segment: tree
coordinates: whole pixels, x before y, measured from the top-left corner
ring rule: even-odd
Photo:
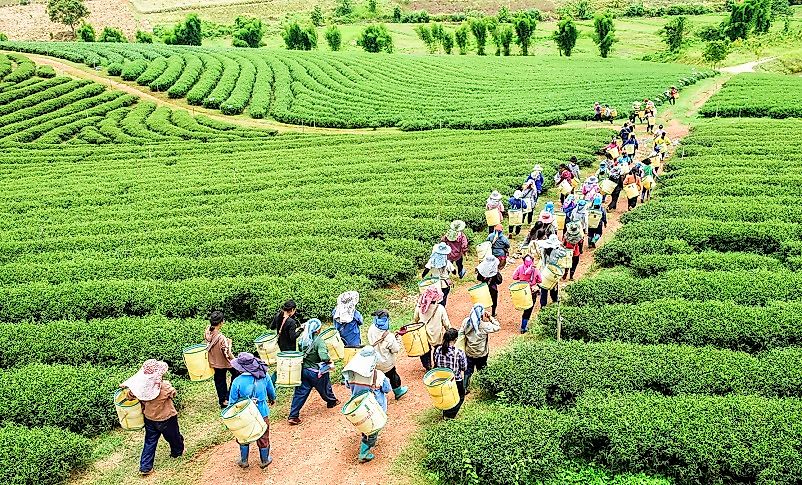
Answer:
[[[311,50],[317,47],[317,32],[314,26],[303,28],[296,22],[294,21],[286,26],[282,35],[286,46],[290,50]]]
[[[426,46],[428,51],[433,54],[437,51],[438,47],[438,41],[434,37],[430,28],[424,24],[422,24],[413,29],[419,38]]]
[[[138,43],[145,43],[152,44],[153,42],[153,36],[151,33],[138,30],[136,33],[135,37],[135,41]]]
[[[76,30],[76,36],[77,40],[84,42],[96,42],[96,34],[94,28],[89,24],[85,22],[82,22],[80,27]]]
[[[507,6],[501,6],[497,13],[496,19],[500,23],[511,23],[511,17],[510,12]]]
[[[0,32],[0,41],[4,42],[9,40],[7,35],[4,33]]]
[[[570,16],[565,16],[558,22],[557,29],[553,34],[553,38],[558,47],[560,55],[570,56],[575,46],[579,33],[577,28],[573,20]]]
[[[370,25],[363,30],[360,36],[357,40],[357,45],[361,47],[368,52],[377,53],[383,51],[388,53],[392,53],[393,47],[392,37],[384,24]]]
[[[486,24],[487,31],[490,35],[492,43],[495,47],[495,55],[500,57],[501,53],[501,41],[499,36],[500,32],[498,28],[498,20],[494,17],[488,17],[484,19]]]
[[[82,0],[48,0],[46,9],[50,20],[53,22],[69,26],[73,37],[75,37],[75,27],[85,18],[89,16],[89,11]]]
[[[265,45],[262,41],[264,33],[264,28],[261,20],[256,18],[236,17],[234,25],[234,30],[232,33],[232,45],[235,47],[244,47],[257,48]]]
[[[752,21],[754,32],[758,34],[767,33],[770,29],[773,16],[772,5],[772,0],[753,0],[753,10]]]
[[[392,18],[394,23],[400,23],[402,14],[401,8],[399,5],[395,5],[393,9],[393,13]]]
[[[333,26],[328,27],[324,35],[327,43],[332,51],[338,51],[341,49],[342,41],[342,37],[341,33],[339,29],[336,25],[331,25]]]
[[[527,56],[530,42],[536,26],[535,20],[528,16],[520,15],[515,18],[514,23],[516,34],[516,41],[522,50],[522,55]]]
[[[443,24],[437,23],[433,23],[431,27],[431,32],[433,37],[437,42],[441,42],[445,34],[445,30],[442,25]]]
[[[683,38],[688,29],[686,18],[687,17],[682,16],[676,17],[664,25],[664,26],[659,32],[667,45],[669,52],[675,53],[680,51],[683,42]]]
[[[353,6],[350,0],[337,0],[334,13],[338,17],[344,17],[350,15],[353,11]]]
[[[99,42],[122,43],[126,43],[127,39],[121,30],[114,28],[108,27],[104,27],[103,31],[102,31],[97,40]]]
[[[459,50],[460,55],[464,55],[467,54],[469,28],[464,22],[460,27],[456,29],[455,34],[455,40]]]
[[[477,44],[477,55],[485,55],[485,47],[487,39],[487,24],[482,18],[472,18],[469,22],[469,26]]]
[[[318,27],[323,26],[324,20],[322,9],[318,4],[314,8],[311,14],[311,18],[312,24]]]
[[[498,28],[498,37],[501,45],[503,56],[510,56],[510,47],[512,43],[514,38],[514,34],[512,26],[508,25],[503,25]]]
[[[455,43],[454,35],[450,32],[444,32],[441,42],[443,49],[446,54],[451,54]]]
[[[712,64],[714,68],[722,61],[726,58],[729,53],[729,43],[725,40],[721,40],[717,41],[712,41],[707,44],[703,52],[703,59]]]
[[[369,13],[375,15],[378,11],[377,0],[368,0],[367,4],[367,8]]]
[[[177,24],[166,36],[164,40],[166,44],[177,45],[191,45],[200,46],[202,41],[201,19],[195,14],[189,14],[182,23]]]
[[[612,15],[608,12],[601,14],[597,14],[594,18],[594,29],[595,31],[593,37],[599,48],[601,57],[606,58],[609,54],[616,39],[614,35],[615,30]]]

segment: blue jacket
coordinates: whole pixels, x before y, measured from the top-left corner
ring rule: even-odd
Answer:
[[[527,205],[523,199],[517,199],[513,197],[509,197],[509,205],[511,210],[519,210],[528,209]]]
[[[276,390],[269,376],[262,379],[256,379],[249,373],[243,373],[232,382],[228,401],[232,404],[243,399],[250,398],[255,400],[262,417],[269,417],[269,411],[268,400],[274,401],[276,398]]]
[[[355,309],[354,318],[351,322],[343,323],[334,320],[334,325],[340,334],[345,346],[357,346],[361,345],[361,338],[359,326],[364,322],[363,318],[359,311]],[[332,311],[332,316],[334,316],[335,311]]]
[[[392,388],[389,380],[386,376],[379,389],[371,389],[371,386],[354,383],[348,383],[352,397],[365,392],[372,392],[377,401],[384,411],[387,412],[387,401],[386,394],[392,391]]]
[[[502,256],[506,256],[510,247],[509,240],[501,233],[495,231],[490,234],[486,240],[492,242],[492,255],[497,257]]]
[[[542,192],[542,187],[544,182],[544,178],[541,172],[536,179],[532,178],[531,174],[528,176],[527,181],[534,180],[535,188],[538,195]]]

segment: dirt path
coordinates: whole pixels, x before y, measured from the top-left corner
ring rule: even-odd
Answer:
[[[719,69],[720,71],[735,74],[750,72],[754,72],[755,68],[760,65],[775,59],[776,57],[771,57],[763,58],[759,60],[738,65],[725,67]]]
[[[314,392],[301,413],[303,424],[291,428],[284,419],[271,423],[271,441],[275,460],[266,473],[256,467],[243,471],[235,465],[238,455],[238,446],[232,441],[210,450],[207,455],[209,459],[197,483],[212,483],[225,482],[233,484],[258,483],[266,484],[297,483],[320,485],[405,483],[405,477],[391,477],[389,470],[417,428],[415,417],[432,407],[422,381],[424,371],[418,359],[401,356],[397,368],[405,386],[410,386],[410,392],[401,401],[389,400],[387,427],[383,430],[376,448],[376,459],[367,464],[359,465],[356,459],[360,437],[335,408],[329,411]],[[512,273],[520,262],[512,259],[503,272],[505,282],[499,296],[498,318],[503,329],[489,338],[493,354],[506,346],[519,335],[521,313],[513,307],[507,288],[512,279]],[[447,307],[452,326],[458,327],[472,307],[468,293],[474,261],[470,261],[467,279],[452,290]],[[620,217],[626,210],[626,200],[622,195],[617,211],[608,214],[608,225],[598,246],[608,242],[620,226]],[[594,249],[585,248],[575,278],[580,278],[594,270]],[[667,126],[672,140],[687,135],[688,128],[676,120]],[[651,144],[646,142],[645,125],[638,125],[638,134],[645,139],[638,154],[638,159],[646,158]],[[335,394],[344,402],[349,393],[343,385],[335,384]],[[523,234],[510,241],[515,247],[525,238]],[[670,116],[670,109],[666,109],[665,114]]]
[[[77,78],[87,79],[124,92],[138,96],[144,100],[175,109],[182,109],[195,114],[201,114],[219,121],[251,128],[257,128],[275,130],[279,132],[326,134],[352,134],[359,135],[395,133],[401,133],[397,128],[364,129],[347,129],[325,128],[310,126],[285,124],[273,120],[257,119],[251,118],[246,115],[234,116],[222,115],[217,111],[189,105],[183,100],[176,100],[168,98],[165,93],[153,93],[145,87],[111,78],[87,66],[60,59],[34,54],[24,54],[38,64],[51,66],[59,73]]]

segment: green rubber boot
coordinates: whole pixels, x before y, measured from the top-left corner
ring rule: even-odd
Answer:
[[[398,400],[405,395],[408,391],[408,387],[404,386],[400,386],[400,387],[393,389],[393,392],[396,400]]]
[[[366,463],[370,461],[375,457],[370,451],[370,447],[364,443],[360,443],[359,462],[362,463]]]

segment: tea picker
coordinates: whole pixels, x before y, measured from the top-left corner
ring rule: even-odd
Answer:
[[[370,450],[376,446],[379,433],[386,424],[387,395],[392,389],[390,381],[383,372],[377,368],[378,355],[372,346],[365,346],[344,368],[343,375],[353,397],[342,407],[342,413],[361,433],[361,440],[358,459],[361,464],[370,461],[376,456]]]

